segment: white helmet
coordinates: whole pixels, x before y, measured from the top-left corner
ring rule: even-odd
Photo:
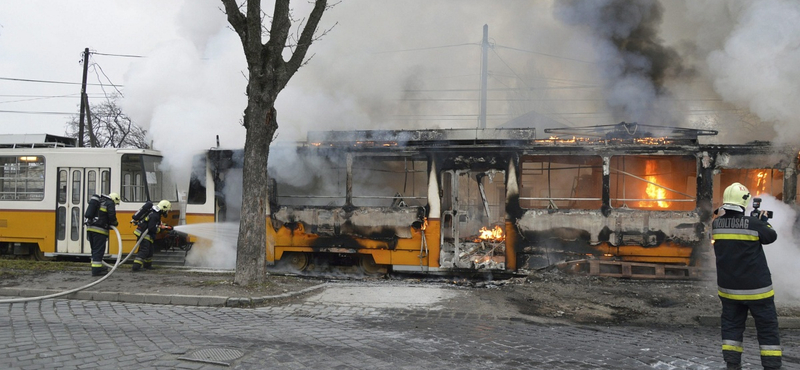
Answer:
[[[741,207],[746,208],[750,197],[750,193],[748,189],[743,185],[741,183],[735,182],[725,189],[723,193],[723,204],[729,204],[736,205]]]
[[[119,194],[117,193],[111,193],[107,196],[116,204],[114,205],[119,205],[121,200]]]
[[[171,203],[167,200],[161,200],[157,205],[160,211],[165,214],[169,212],[171,209]]]

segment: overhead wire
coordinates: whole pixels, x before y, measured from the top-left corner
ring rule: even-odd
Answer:
[[[501,57],[493,47],[492,52],[514,76],[518,80],[525,86],[529,89],[532,88],[525,79],[521,78],[517,72]],[[546,109],[550,111],[548,115],[555,113],[555,110],[548,104],[541,105]],[[568,123],[567,127],[568,126],[574,126],[577,124],[564,117],[560,118]],[[558,121],[558,118],[553,120]],[[545,89],[545,95],[547,92]]]

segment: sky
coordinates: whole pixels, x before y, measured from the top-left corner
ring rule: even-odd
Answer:
[[[676,1],[637,0],[559,1],[401,0],[394,1],[344,0],[325,13],[307,61],[278,98],[278,139],[302,140],[308,130],[342,129],[469,128],[478,126],[482,34],[486,24],[489,38],[487,126],[530,125],[541,127],[606,125],[625,122],[721,130],[718,140],[727,142],[756,139],[779,140],[798,137],[800,106],[795,103],[800,92],[800,49],[800,3],[786,0]],[[135,122],[149,131],[155,147],[174,147],[190,133],[193,144],[211,147],[219,134],[221,146],[242,147],[245,133],[240,123],[245,101],[246,67],[239,39],[229,27],[218,0],[60,1],[29,0],[0,2],[0,133],[65,133],[65,123],[78,113],[83,49],[91,50],[87,91],[91,102],[100,102],[112,93],[122,94],[120,105]],[[302,19],[309,10],[308,2],[294,2],[295,19]],[[264,9],[271,10],[271,1],[265,1]]]

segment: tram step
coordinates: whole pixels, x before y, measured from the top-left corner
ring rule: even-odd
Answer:
[[[175,250],[171,249],[169,250],[164,250],[156,251],[153,256],[153,264],[161,266],[185,266],[185,259],[186,251],[180,250]]]

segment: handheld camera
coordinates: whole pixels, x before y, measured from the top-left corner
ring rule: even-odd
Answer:
[[[762,212],[758,209],[760,208],[762,199],[757,197],[754,197],[752,201],[753,211],[751,212],[751,216],[755,217],[759,217],[760,212]],[[767,218],[767,219],[771,219],[773,216],[773,211],[764,211]]]

